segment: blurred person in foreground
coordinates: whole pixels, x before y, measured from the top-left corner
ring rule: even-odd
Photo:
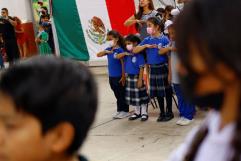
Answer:
[[[209,107],[212,109],[204,122],[200,127],[193,130],[182,145],[174,152],[168,161],[241,161],[241,84],[241,49],[240,45],[241,41],[241,21],[237,21],[241,19],[241,0],[235,0],[229,1],[225,0],[192,0],[186,5],[176,21],[176,43],[180,61],[178,69],[183,90],[188,100],[200,107]],[[224,18],[229,18],[229,23],[223,23]]]
[[[35,57],[13,66],[6,70],[2,75],[0,81],[0,161],[87,161],[84,157],[78,156],[78,151],[81,147],[86,137],[90,127],[94,120],[97,106],[97,96],[96,85],[92,75],[88,69],[83,65],[59,58],[55,58],[50,56],[44,56],[40,57]]]

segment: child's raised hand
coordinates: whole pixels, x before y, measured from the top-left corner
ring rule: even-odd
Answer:
[[[146,44],[145,47],[148,48],[158,48],[158,45],[154,44],[150,45],[152,44]]]

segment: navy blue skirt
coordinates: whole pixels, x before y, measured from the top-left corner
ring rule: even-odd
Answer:
[[[126,85],[126,94],[125,99],[126,97],[126,102],[128,105],[137,106],[141,106],[143,104],[148,104],[149,102],[149,98],[147,93],[146,86],[144,84],[144,80],[143,82],[143,86],[141,88],[137,88],[137,84],[139,76],[140,75],[129,75],[127,76]]]
[[[150,65],[150,96],[151,98],[158,97],[164,97],[166,96],[166,92],[172,88],[170,84],[168,82],[168,64],[160,64],[156,65]]]

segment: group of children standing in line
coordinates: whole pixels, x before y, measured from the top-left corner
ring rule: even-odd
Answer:
[[[166,122],[172,120],[174,116],[172,109],[172,98],[173,94],[172,89],[172,84],[173,84],[178,100],[180,114],[180,118],[177,123],[179,125],[187,125],[192,122],[195,111],[195,106],[187,104],[184,100],[180,88],[175,67],[177,63],[177,58],[175,44],[175,33],[173,25],[168,26],[169,35],[164,35],[164,24],[156,17],[151,17],[146,20],[148,37],[141,41],[139,37],[135,35],[129,35],[124,38],[116,31],[112,30],[107,35],[107,40],[109,44],[108,48],[102,51],[97,54],[98,57],[107,56],[108,60],[109,82],[117,100],[117,113],[112,117],[115,119],[129,118],[129,120],[136,120],[141,118],[141,121],[148,121],[148,104],[151,98],[157,98],[160,109],[160,114],[156,122]],[[145,67],[147,72],[149,81],[149,92],[147,92],[146,85],[143,80],[144,71]],[[134,114],[129,117],[129,104],[135,107]],[[166,109],[164,103],[164,97],[166,100]]]

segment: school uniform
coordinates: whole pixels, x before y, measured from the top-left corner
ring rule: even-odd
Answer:
[[[160,55],[159,53],[159,49],[157,48],[148,48],[146,49],[147,57],[147,62],[150,66],[150,89],[149,87],[150,93],[150,97],[153,98],[157,97],[162,115],[164,116],[166,112],[165,113],[164,106],[164,97],[166,97],[168,103],[167,112],[171,115],[173,115],[172,110],[172,89],[168,82],[168,56],[166,55]],[[169,43],[169,39],[164,35],[162,34],[158,37],[152,37],[150,36],[144,39],[139,45],[142,46],[148,44],[154,45],[158,45],[158,47],[164,47],[168,45]]]
[[[121,80],[122,74],[122,68],[121,61],[117,59],[116,60],[116,55],[124,52],[125,51],[121,48],[117,48],[113,50],[113,53],[107,55],[108,63],[109,81],[110,86],[117,100],[117,112],[129,112],[129,107],[126,103],[125,98],[125,88],[119,81]],[[111,51],[112,49],[113,48],[108,48],[105,50]]]
[[[139,78],[140,68],[144,68],[145,62],[143,54],[135,54],[129,53],[130,55],[124,57],[125,71],[127,75],[126,86],[126,96],[125,94],[127,104],[129,105],[136,106],[140,106],[144,104],[147,105],[149,102],[149,97],[148,97],[145,85],[143,80],[143,86],[140,88],[137,87],[137,83]]]
[[[147,64],[151,65],[150,66],[150,96],[151,98],[158,97],[163,97],[167,94],[165,94],[166,91],[171,89],[171,87],[168,83],[168,56],[166,55],[160,55],[159,53],[159,49],[157,48],[148,48],[147,50],[146,48],[147,58]],[[140,44],[140,46],[148,44],[153,44],[163,47],[169,44],[169,39],[165,36],[163,34],[159,37],[148,37],[143,40]]]
[[[195,161],[227,161],[231,160],[233,156],[232,139],[233,139],[236,125],[235,123],[232,123],[228,125],[221,130],[220,131],[221,121],[221,117],[219,112],[217,112],[211,111],[204,122],[204,126],[208,128],[208,133],[201,144],[200,143],[198,151],[194,160]],[[175,151],[173,153],[169,159],[168,161],[183,161],[190,148],[191,143],[192,144],[193,140],[195,137],[200,128],[195,128],[188,136],[185,140],[185,142]],[[240,160],[241,161],[241,157]]]
[[[178,60],[178,56],[176,52],[172,51],[170,54],[171,58],[172,79],[172,83],[178,100],[178,104],[180,115],[180,117],[183,117],[187,119],[192,120],[194,116],[196,111],[195,109],[195,105],[192,104],[188,102],[184,99],[184,97],[183,93],[181,89],[180,80],[179,81],[177,70],[176,71]],[[175,47],[175,42],[172,42],[172,47]]]

